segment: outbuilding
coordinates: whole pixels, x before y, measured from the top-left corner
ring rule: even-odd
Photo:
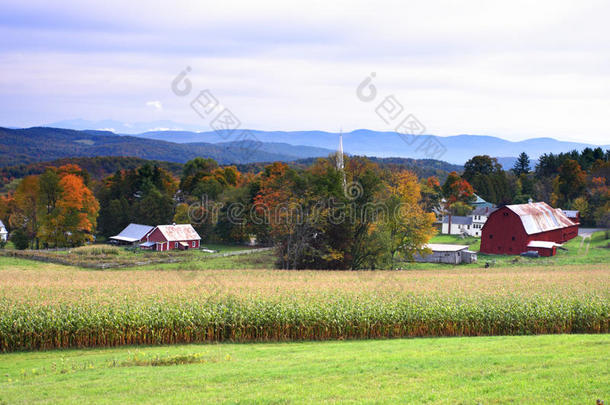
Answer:
[[[146,236],[155,228],[151,226],[131,223],[117,235],[108,238],[115,243],[120,244],[131,244],[129,245],[138,244],[146,240]]]
[[[477,262],[477,252],[469,251],[467,245],[441,244],[428,244],[424,246],[433,253],[426,255],[419,255],[417,253],[414,257],[415,261],[420,262],[455,264]]]
[[[509,205],[502,207],[491,213],[482,229],[481,246],[481,253],[518,255],[529,250],[528,246],[529,242],[540,241],[553,242],[557,244],[562,244],[578,235],[578,225],[569,219],[562,210],[553,208],[544,202],[531,202],[527,204]]]
[[[558,247],[561,247],[561,245],[554,242],[544,241],[530,241],[527,246],[527,251],[536,251],[539,256],[547,257],[554,256]]]
[[[201,238],[192,226],[191,224],[174,224],[170,225],[160,225],[154,228],[146,237],[144,242],[140,245],[141,247],[160,251],[174,250],[175,249],[186,250],[190,248],[194,248],[196,249],[200,247]]]

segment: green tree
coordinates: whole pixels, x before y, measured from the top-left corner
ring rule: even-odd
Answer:
[[[12,233],[10,238],[14,245],[16,249],[21,250],[27,249],[29,245],[30,241],[28,234],[26,230],[22,228],[16,228]]]
[[[582,195],[586,188],[586,173],[581,168],[576,160],[568,159],[559,167],[559,175],[556,177],[552,203],[557,206],[565,206],[572,203],[571,202],[576,198]]]
[[[527,175],[530,171],[530,160],[528,155],[524,152],[522,152],[519,156],[512,170],[515,175],[519,177],[523,174]]]

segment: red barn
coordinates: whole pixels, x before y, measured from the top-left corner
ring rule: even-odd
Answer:
[[[146,242],[142,243],[140,246],[144,248],[149,248],[154,250],[163,251],[177,249],[185,250],[191,248],[199,248],[201,238],[195,230],[190,224],[174,224],[172,225],[160,225],[154,228],[151,232],[146,235]]]
[[[482,229],[481,244],[480,252],[492,254],[512,254],[516,255],[531,250],[538,250],[538,248],[532,249],[527,246],[532,242],[552,242],[560,244],[578,236],[578,225],[568,219],[561,209],[555,209],[543,202],[516,205],[509,205],[499,208],[491,214]],[[556,250],[546,248],[544,255],[553,255]]]

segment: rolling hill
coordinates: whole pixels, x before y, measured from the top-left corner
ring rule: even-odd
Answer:
[[[202,142],[187,144],[130,136],[122,136],[106,131],[86,131],[41,127],[24,129],[0,128],[0,167],[47,161],[68,157],[119,156],[129,156],[152,160],[158,160],[182,163],[199,156],[212,158],[222,164],[279,161],[289,161],[307,157],[326,156],[334,152],[323,148],[297,146],[279,143],[264,144],[241,141],[213,144]]]

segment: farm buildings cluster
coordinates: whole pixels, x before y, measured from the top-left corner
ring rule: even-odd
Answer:
[[[578,235],[578,211],[564,211],[554,208],[543,202],[530,202],[526,204],[508,205],[498,208],[482,203],[472,211],[469,217],[458,216],[446,217],[442,220],[442,233],[447,234],[481,237],[480,252],[488,254],[504,254],[513,255],[526,254],[538,256],[554,256],[562,244]],[[119,234],[110,238],[113,243],[136,246],[155,251],[183,250],[200,248],[201,237],[190,224],[177,224],[152,226],[136,224],[130,224]],[[414,260],[422,262],[457,264],[477,262],[477,253],[469,250],[467,245],[446,244],[426,244],[428,254],[416,255]],[[0,222],[0,237],[2,237],[2,227]]]
[[[495,254],[541,256],[554,256],[564,243],[578,235],[579,217],[579,212],[554,208],[543,202],[530,202],[526,204],[508,205],[497,208],[477,197],[473,211],[467,216],[444,216],[441,221],[441,233],[445,234],[480,237],[481,241],[480,253]],[[415,261],[458,264],[463,263],[469,263],[477,259],[476,253],[467,250],[468,246],[462,245],[452,245],[430,244],[426,246],[432,253],[428,255],[416,256]]]
[[[179,250],[187,250],[190,248],[198,249],[200,246],[201,237],[190,224],[179,224],[151,226],[136,224],[129,224],[121,233],[109,239],[114,243],[131,245],[146,249],[158,251]]]

